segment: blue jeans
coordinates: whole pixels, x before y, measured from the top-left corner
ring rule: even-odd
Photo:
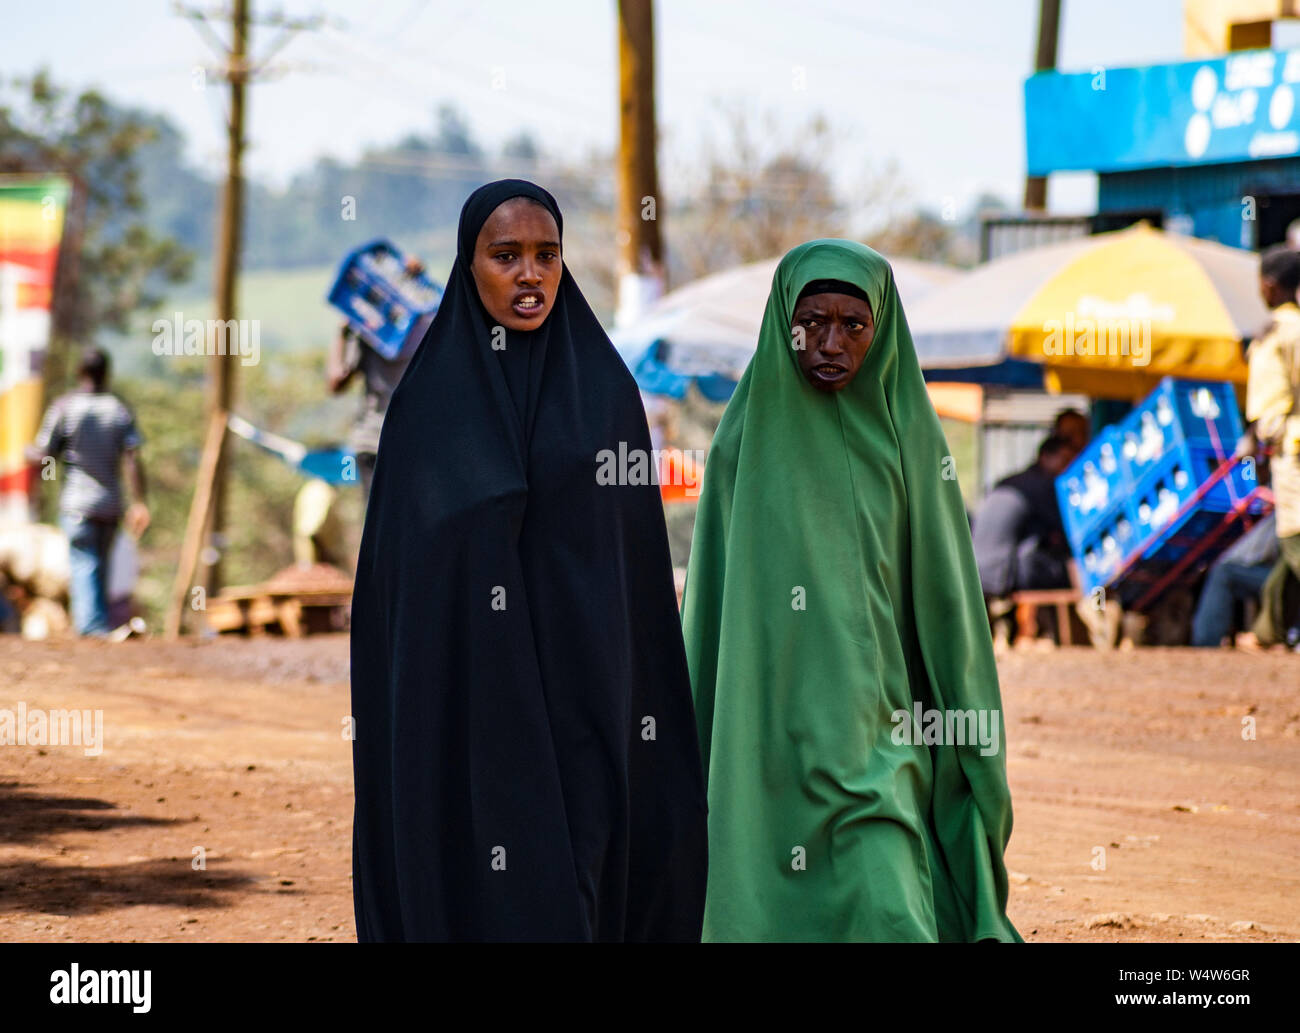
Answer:
[[[105,636],[111,629],[108,613],[107,587],[110,552],[117,528],[117,522],[93,519],[70,513],[60,513],[59,523],[70,543],[70,578],[69,591],[72,622],[78,634],[85,636]]]
[[[1192,646],[1216,648],[1233,630],[1234,603],[1249,598],[1258,599],[1272,568],[1272,564],[1248,565],[1220,561],[1212,566],[1206,578],[1193,619]]]

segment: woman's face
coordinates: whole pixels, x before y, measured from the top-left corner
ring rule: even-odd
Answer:
[[[841,293],[824,293],[803,297],[797,302],[792,321],[792,338],[801,372],[815,388],[829,392],[841,391],[857,374],[874,337],[875,327],[871,309],[866,301]]]
[[[559,288],[562,266],[558,227],[554,218],[546,208],[525,198],[513,198],[499,205],[484,223],[478,235],[470,268],[480,298],[490,317],[509,330],[526,331],[539,327],[550,311]]]

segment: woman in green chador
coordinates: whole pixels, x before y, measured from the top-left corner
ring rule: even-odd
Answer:
[[[842,240],[816,240],[790,251],[775,273],[755,355],[722,420],[708,458],[683,602],[683,621],[708,788],[710,864],[704,926],[705,940],[1021,941],[1005,912],[1008,886],[1003,854],[1012,826],[997,670],[968,525],[949,450],[928,396],[888,262],[867,246]]]

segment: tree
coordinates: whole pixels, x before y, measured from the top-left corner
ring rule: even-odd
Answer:
[[[189,274],[192,257],[174,238],[154,234],[142,217],[144,202],[136,158],[141,147],[157,137],[158,128],[150,116],[116,107],[93,89],[74,96],[54,84],[43,70],[26,80],[13,81],[18,96],[12,101],[0,94],[0,173],[61,173],[73,184],[52,309],[52,333],[46,376],[47,387],[59,387],[65,378],[70,350],[76,345],[90,343],[101,328],[126,332],[133,312],[154,307],[162,300],[157,290],[164,284],[182,282]]]
[[[821,236],[838,236],[842,212],[825,172],[832,143],[827,121],[816,115],[792,132],[777,133],[774,116],[769,113],[759,122],[748,112],[737,107],[721,112],[724,131],[706,145],[705,181],[673,217],[681,228],[668,248],[674,264],[686,280],[734,265],[778,255],[802,241]]]

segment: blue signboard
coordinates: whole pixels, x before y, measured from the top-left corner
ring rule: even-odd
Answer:
[[[1168,166],[1195,165],[1299,155],[1300,145],[1300,51],[1253,50],[1212,59],[1133,68],[1095,68],[1092,72],[1035,74],[1025,83],[1027,167],[1031,176],[1072,169],[1105,172]]]

